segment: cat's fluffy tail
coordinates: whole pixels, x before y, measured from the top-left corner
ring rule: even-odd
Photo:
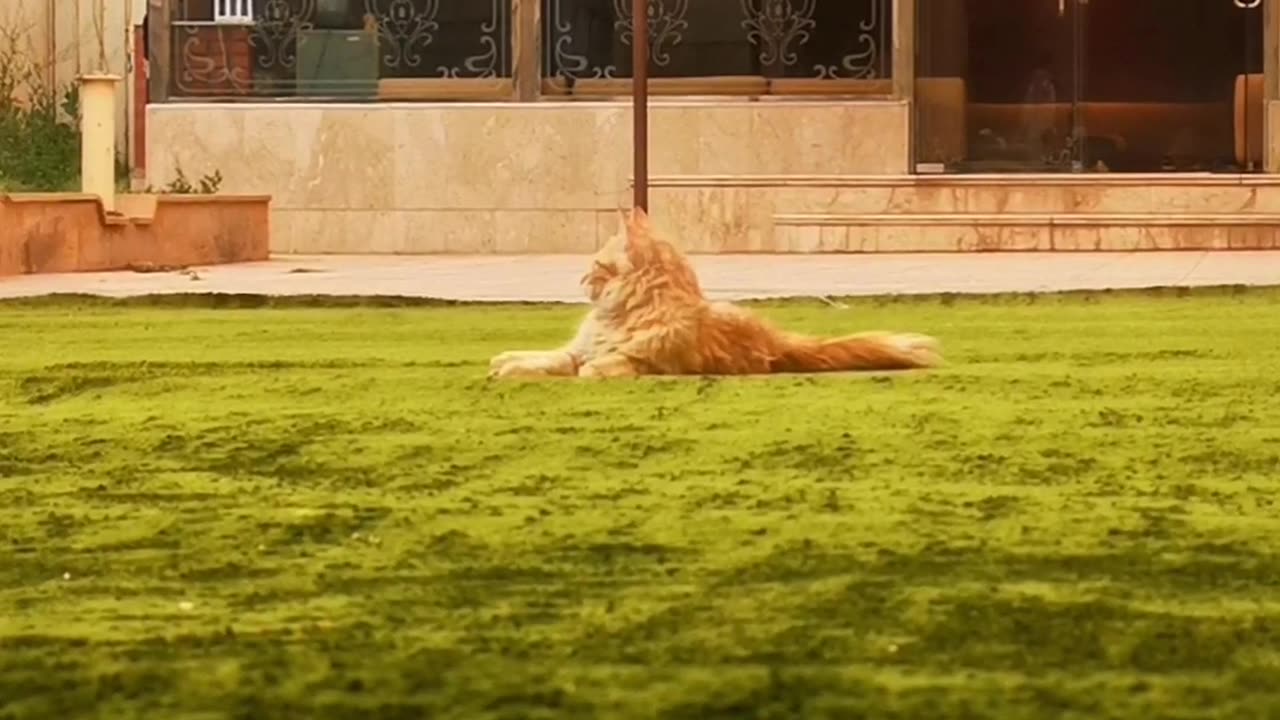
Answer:
[[[942,363],[938,342],[929,336],[913,334],[867,333],[831,339],[788,338],[781,353],[773,362],[773,372],[805,373],[845,371],[885,371],[936,367]]]

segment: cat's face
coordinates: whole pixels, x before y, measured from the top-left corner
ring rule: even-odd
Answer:
[[[589,299],[594,303],[601,300],[609,288],[617,283],[634,268],[627,252],[628,236],[625,230],[614,235],[593,257],[591,266],[580,282]]]
[[[642,210],[634,209],[629,217],[623,218],[622,227],[596,254],[590,268],[581,281],[581,285],[589,298],[597,305],[610,302],[610,298],[651,292],[657,287],[672,289],[701,298],[696,276],[690,266],[675,248],[668,243],[655,238],[647,215]]]

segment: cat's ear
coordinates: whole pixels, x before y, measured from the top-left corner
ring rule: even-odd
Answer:
[[[650,239],[651,231],[651,226],[648,214],[641,207],[634,207],[625,219],[625,226],[629,240],[634,241],[646,241]]]
[[[632,208],[630,215],[627,219],[628,228],[638,229],[647,228],[649,224],[649,217],[646,211],[642,208],[637,206]]]
[[[654,246],[651,227],[648,216],[643,209],[635,207],[626,219],[625,228],[627,254],[633,266],[642,266],[647,265],[652,254]]]
[[[627,210],[622,207],[616,208],[617,216],[617,229],[614,235],[621,237],[624,242],[631,232],[630,216]]]

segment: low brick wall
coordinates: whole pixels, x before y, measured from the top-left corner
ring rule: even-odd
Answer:
[[[270,197],[264,196],[172,195],[123,195],[118,200],[116,213],[106,213],[95,195],[59,194],[0,194],[0,275],[74,272],[207,265],[267,260],[270,246]]]

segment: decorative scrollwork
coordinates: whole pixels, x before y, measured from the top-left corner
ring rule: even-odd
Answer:
[[[251,47],[255,50],[256,64],[261,69],[290,68],[296,66],[297,48],[300,33],[312,29],[315,9],[315,0],[265,0],[260,6],[249,40]]]
[[[334,64],[355,56],[363,73],[370,71],[369,63],[377,64],[378,78],[463,78],[492,79],[511,76],[511,0],[342,0],[326,3],[322,0],[256,0],[251,24],[217,24],[207,17],[183,15],[186,4],[181,4],[174,25],[175,66],[171,75],[176,95],[200,96],[289,95],[299,92],[300,82],[306,79],[307,91],[328,95],[343,92],[351,83],[334,75]],[[304,43],[319,42],[319,57],[324,57],[325,42],[359,41],[327,61],[299,72],[299,57]]]
[[[581,78],[597,79],[617,77],[617,66],[612,64],[594,65],[586,54],[574,53],[573,48],[576,28],[573,20],[566,17],[567,13],[561,0],[549,0],[546,16],[546,46],[549,55],[547,69],[551,75],[574,79]]]
[[[630,47],[634,40],[635,26],[631,11],[631,0],[603,0],[595,3],[548,0],[545,6],[547,69],[551,75],[573,79],[597,79],[618,77],[619,69],[616,63],[593,61],[592,53],[579,52],[575,41],[590,41],[604,35],[611,46]],[[649,33],[651,62],[658,67],[666,67],[673,61],[669,49],[682,43],[689,26],[687,16],[690,5],[689,0],[649,0],[649,9],[645,24]]]
[[[887,0],[870,0],[868,15],[859,21],[855,52],[842,56],[837,64],[818,64],[814,66],[818,78],[823,79],[849,78],[854,79],[870,79],[884,76],[883,68],[889,29],[886,20],[889,13],[886,7]]]
[[[221,28],[184,26],[179,29],[178,39],[181,59],[174,81],[181,93],[194,95],[243,94],[250,88],[253,78],[247,56],[234,58],[232,53],[220,49],[230,44]],[[244,43],[244,30],[237,28],[231,33],[237,32]]]
[[[383,64],[390,68],[399,68],[403,65],[412,68],[420,66],[423,60],[423,52],[434,40],[434,33],[440,28],[436,19],[439,11],[439,0],[365,0],[365,12],[374,19],[380,37],[389,45],[382,58]]]
[[[646,24],[650,42],[650,56],[654,64],[660,67],[668,65],[671,58],[667,51],[669,47],[680,44],[683,38],[683,32],[690,26],[686,18],[689,6],[689,0],[649,0]],[[615,14],[617,18],[613,27],[620,33],[619,38],[622,44],[630,47],[634,38],[635,27],[630,0],[613,0]]]
[[[442,77],[451,78],[469,77],[486,79],[499,77],[507,72],[507,59],[505,51],[510,47],[509,42],[508,21],[510,4],[509,0],[490,0],[491,9],[489,17],[481,23],[479,42],[483,49],[480,53],[463,58],[458,65],[448,66],[440,66],[436,69]]]
[[[818,0],[800,0],[798,8],[792,0],[740,0],[742,11],[746,18],[740,23],[747,32],[747,39],[758,44],[760,48],[759,59],[764,65],[774,65],[780,62],[788,67],[797,63],[799,57],[792,48],[792,43],[802,45],[810,39],[812,30],[817,26],[813,16]]]
[[[804,46],[817,34],[841,33],[837,29],[820,27],[816,15],[820,0],[739,0],[744,17],[741,25],[747,32],[747,39],[759,47],[759,59],[762,65],[791,68],[800,61],[798,49]],[[828,62],[815,63],[811,68],[818,79],[852,78],[862,79],[882,76],[883,54],[888,35],[886,0],[866,0],[866,14],[858,20],[854,51]],[[857,3],[841,0],[841,7],[856,12]]]
[[[869,79],[889,76],[890,0],[725,0],[697,8],[706,12],[691,15],[691,0],[650,0],[646,23],[651,43],[650,61],[660,77],[695,77],[703,75],[734,75],[828,79]],[[638,26],[631,17],[632,0],[543,0],[547,73],[567,80],[616,78]],[[697,51],[674,52],[676,46],[697,47]],[[724,33],[736,25],[742,33]],[[713,7],[731,15],[714,15]]]

